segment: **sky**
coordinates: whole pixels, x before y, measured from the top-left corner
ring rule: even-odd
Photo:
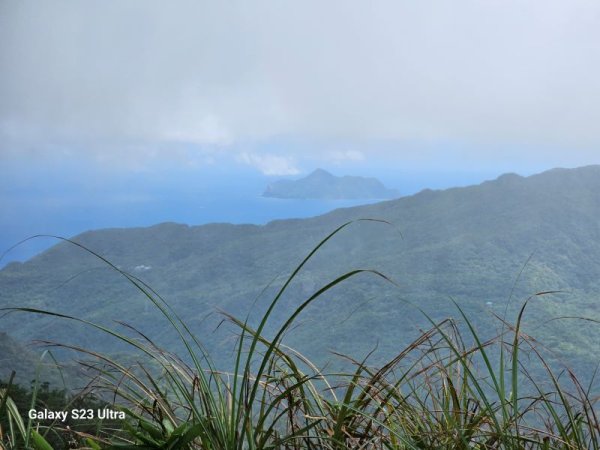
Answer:
[[[445,179],[448,184],[488,178],[507,172],[528,174],[556,167],[572,167],[600,163],[600,45],[600,3],[594,0],[384,1],[193,1],[115,0],[66,1],[0,0],[0,221],[19,226],[19,198],[60,204],[66,191],[96,198],[109,190],[112,196],[144,196],[147,192],[131,185],[173,188],[183,179],[209,189],[211,181],[241,176],[296,177],[322,166],[339,174],[378,175],[391,187],[402,187],[402,177],[422,178],[408,191]]]

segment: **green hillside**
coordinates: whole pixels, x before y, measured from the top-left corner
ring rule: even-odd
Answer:
[[[364,274],[338,287],[310,306],[300,318],[300,324],[284,341],[324,363],[333,349],[360,358],[376,347],[375,361],[392,355],[430,326],[415,305],[439,319],[458,316],[451,299],[462,305],[483,334],[493,334],[499,322],[493,315],[504,316],[506,307],[511,320],[525,298],[538,291],[558,290],[562,293],[536,298],[527,308],[524,331],[542,339],[546,346],[584,369],[595,365],[600,355],[600,332],[597,324],[574,319],[548,320],[560,316],[582,316],[600,319],[600,165],[573,169],[557,169],[526,178],[511,174],[475,186],[438,191],[426,190],[412,196],[366,206],[342,209],[311,219],[275,221],[263,226],[219,224],[196,226],[167,223],[145,228],[95,230],[81,234],[73,239],[149,284],[180,314],[215,355],[225,361],[234,335],[232,329],[220,325],[219,309],[243,318],[248,312],[258,318],[276,289],[300,261],[322,238],[346,221],[369,218],[390,222],[361,221],[354,223],[326,244],[303,270],[278,307],[271,327],[275,327],[296,305],[334,277],[354,268],[373,268],[389,276],[397,285]],[[11,263],[0,272],[0,305],[46,309],[117,326],[115,320],[129,323],[170,349],[176,347],[177,339],[152,305],[116,271],[96,257],[71,244],[63,242],[24,263]],[[116,343],[84,326],[58,319],[35,318],[30,315],[12,314],[0,319],[0,329],[21,340],[47,339],[111,351],[123,350]]]
[[[77,368],[71,364],[57,367],[56,361],[52,358],[52,354],[43,351],[39,348],[24,345],[3,332],[0,332],[0,382],[7,382],[14,371],[14,376],[13,381],[24,386],[29,386],[37,379],[42,383],[51,383],[56,389],[61,389],[67,381],[71,387],[83,386],[85,381],[78,374]]]

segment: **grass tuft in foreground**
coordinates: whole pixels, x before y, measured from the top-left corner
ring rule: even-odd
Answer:
[[[139,279],[123,271],[90,250],[73,243],[103,260],[106,264],[126,278],[156,306],[177,333],[187,353],[178,356],[158,347],[151,338],[138,332],[135,338],[107,327],[62,314],[26,308],[12,308],[19,311],[39,313],[83,323],[125,343],[145,356],[143,364],[126,364],[92,350],[66,346],[96,360],[87,366],[97,374],[89,386],[112,402],[112,407],[127,414],[117,429],[101,425],[95,433],[70,432],[74,447],[98,449],[201,449],[220,450],[307,449],[600,449],[599,401],[568,368],[560,378],[544,357],[535,341],[520,330],[529,299],[524,302],[513,325],[503,320],[500,335],[483,341],[468,315],[456,304],[457,318],[436,322],[423,312],[431,327],[379,369],[341,354],[353,369],[345,373],[322,373],[310,360],[282,343],[282,338],[303,310],[326,292],[350,278],[367,275],[392,283],[386,276],[374,270],[359,269],[343,274],[318,290],[297,307],[271,337],[263,333],[276,305],[303,267],[323,245],[352,222],[340,226],[316,246],[286,280],[255,329],[245,320],[226,314],[226,319],[237,326],[240,334],[235,347],[235,363],[231,372],[217,371],[197,337],[159,295]],[[10,397],[10,386],[1,391],[0,415],[9,419],[11,429],[2,431],[0,441],[3,448],[52,449],[47,438],[58,425],[42,427],[24,420]]]

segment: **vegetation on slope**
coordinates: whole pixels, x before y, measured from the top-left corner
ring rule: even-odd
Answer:
[[[338,235],[307,264],[274,314],[279,321],[291,313],[295,305],[321,285],[358,265],[372,267],[398,281],[399,288],[384,287],[372,280],[352,280],[326,294],[327,300],[312,305],[302,314],[302,325],[287,336],[287,344],[306,349],[307,355],[321,364],[332,348],[362,358],[377,345],[372,363],[383,364],[425,326],[419,313],[398,298],[408,298],[438,321],[456,314],[449,296],[457,301],[489,339],[498,328],[494,315],[502,314],[516,277],[525,266],[512,295],[515,299],[543,289],[562,291],[532,305],[523,325],[525,331],[536,335],[575,365],[581,373],[591,373],[600,355],[600,339],[594,325],[552,320],[555,316],[583,316],[600,319],[598,308],[600,258],[600,166],[554,171],[526,178],[510,174],[478,186],[426,192],[392,201],[336,211],[313,219],[277,221],[264,226],[217,224],[194,226],[163,224],[148,228],[100,230],[85,233],[73,239],[99,253],[168,296],[170,304],[185,317],[223,368],[221,358],[230,354],[226,327],[214,331],[221,320],[214,310],[230,311],[241,317],[252,311],[250,322],[255,326],[303,251],[340,223],[362,217],[379,217],[394,223],[395,227],[358,223],[353,232]],[[126,321],[170,349],[179,344],[178,338],[137,291],[88,254],[75,247],[61,244],[22,264],[13,264],[0,271],[0,304],[55,310],[109,325],[114,317]],[[128,351],[83,327],[62,328],[54,319],[21,321],[13,315],[2,322],[14,339],[51,339],[111,351]],[[508,313],[517,315],[518,302],[509,302]],[[335,324],[319,319],[330,316],[341,317]]]
[[[485,340],[462,307],[453,302],[456,319],[436,320],[417,306],[430,328],[378,369],[371,366],[368,358],[358,360],[344,356],[355,368],[342,374],[320,369],[302,354],[285,345],[282,339],[308,307],[327,300],[327,294],[353,279],[376,280],[381,285],[395,285],[386,275],[371,269],[350,270],[317,288],[280,321],[275,313],[291,286],[301,278],[303,269],[330,240],[350,223],[346,223],[327,236],[296,268],[277,291],[255,327],[229,313],[224,316],[240,330],[234,346],[235,366],[229,373],[217,370],[194,330],[159,295],[136,276],[122,270],[87,249],[141,293],[164,316],[186,351],[179,355],[163,350],[148,336],[123,323],[120,330],[68,315],[32,308],[13,308],[22,312],[42,314],[62,321],[81,323],[131,347],[140,357],[134,366],[78,346],[66,346],[97,361],[86,365],[95,371],[95,390],[114,399],[112,407],[127,414],[122,430],[100,429],[92,435],[72,429],[73,442],[86,448],[171,449],[448,449],[600,449],[597,394],[579,381],[575,372],[564,367],[557,373],[547,361],[545,347],[521,330],[529,306],[553,292],[538,292],[521,303],[512,323],[498,315],[500,333]],[[19,448],[25,442],[34,449],[51,449],[46,437],[55,427],[32,424],[14,427],[2,437],[5,448]],[[0,413],[17,424],[19,414],[4,389]]]

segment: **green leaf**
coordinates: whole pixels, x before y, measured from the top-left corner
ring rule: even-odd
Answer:
[[[37,430],[32,429],[31,432],[31,441],[35,450],[54,450],[51,445],[47,442],[45,438],[36,431]]]

